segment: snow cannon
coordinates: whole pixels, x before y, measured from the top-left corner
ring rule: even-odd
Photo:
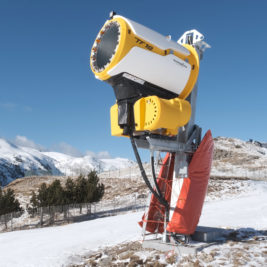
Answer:
[[[125,136],[130,138],[133,150],[143,178],[150,191],[149,205],[139,224],[143,229],[143,238],[148,234],[161,234],[163,242],[187,242],[196,229],[201,213],[207,189],[211,166],[213,150],[213,138],[209,130],[201,140],[201,128],[195,124],[195,116],[197,92],[197,81],[199,70],[199,62],[202,58],[205,50],[210,47],[204,40],[204,36],[196,30],[186,31],[177,42],[172,40],[170,36],[164,36],[140,24],[129,19],[111,12],[110,16],[98,34],[92,48],[90,59],[91,68],[96,78],[108,83],[113,87],[117,103],[110,108],[111,124],[111,132],[113,136]],[[138,147],[150,150],[151,171],[152,175],[148,178],[139,154]],[[165,154],[164,160],[154,157],[155,152]],[[155,167],[161,167],[157,176]]]
[[[98,34],[91,50],[90,64],[95,77],[110,84],[114,89],[117,102],[111,109],[111,131],[113,136],[119,136],[124,135],[129,136],[130,132],[151,132],[160,133],[166,135],[176,135],[179,127],[186,125],[190,118],[191,114],[191,108],[190,104],[186,99],[191,92],[197,80],[199,69],[199,58],[196,50],[192,45],[188,44],[183,39],[183,45],[174,41],[168,36],[164,36],[142,25],[122,16],[115,15],[106,22]]]

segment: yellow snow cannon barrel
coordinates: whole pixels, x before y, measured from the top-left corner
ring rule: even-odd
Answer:
[[[173,93],[180,98],[184,99],[189,95],[197,80],[199,69],[199,60],[198,55],[194,47],[187,44],[181,45],[167,37],[160,34],[142,25],[122,16],[115,15],[112,19],[106,21],[106,22],[98,34],[91,50],[90,62],[91,68],[96,78],[114,84],[113,78],[125,73],[130,75],[129,79],[134,80],[142,85],[146,83],[161,89]]]

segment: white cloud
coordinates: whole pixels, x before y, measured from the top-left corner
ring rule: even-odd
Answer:
[[[28,106],[24,106],[23,109],[25,112],[32,112],[33,108],[32,110],[32,107]]]
[[[0,103],[0,107],[6,110],[9,110],[10,111],[15,109],[17,105],[15,103],[9,102],[5,102],[3,103],[4,102]]]
[[[108,159],[112,158],[108,151],[101,151],[97,153],[96,153],[92,151],[86,151],[86,155],[89,155],[96,158],[101,159]]]
[[[111,156],[108,151],[101,151],[97,153],[97,157],[100,159],[110,159],[111,157]]]
[[[72,146],[64,142],[61,142],[61,143],[53,145],[50,150],[50,151],[54,151],[59,152],[72,156],[76,157],[80,157],[84,156],[82,152],[79,151],[79,150]]]
[[[15,111],[13,110],[27,112],[32,112],[32,110],[33,110],[31,106],[26,105],[24,106],[16,104],[12,102],[0,102],[0,108],[5,110],[8,111]]]
[[[53,145],[48,149],[43,146],[39,144],[37,144],[33,141],[24,136],[17,135],[14,140],[11,141],[15,144],[15,145],[32,148],[41,151],[45,151],[58,152],[66,154],[75,157],[82,157],[86,155],[89,155],[95,158],[100,159],[108,159],[112,158],[108,151],[102,151],[95,153],[97,152],[89,151],[89,150],[84,153],[83,153],[76,148],[71,145],[64,142],[62,142]]]
[[[44,151],[45,149],[44,147],[40,145],[35,143],[34,141],[30,140],[24,136],[22,136],[18,135],[18,137],[17,135],[14,141],[13,141],[15,145],[26,147],[32,148],[36,149],[40,151]]]

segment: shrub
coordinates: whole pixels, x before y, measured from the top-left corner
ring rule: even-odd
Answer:
[[[15,194],[13,190],[11,189],[7,189],[6,191],[2,191],[1,186],[0,188],[0,215],[7,214],[7,213],[23,211],[22,207],[20,205],[19,201],[15,198]]]
[[[27,208],[29,212],[32,213],[39,207],[60,205],[76,203],[87,203],[98,202],[103,197],[104,193],[104,185],[100,182],[96,172],[92,171],[87,175],[86,179],[84,175],[80,175],[75,183],[71,178],[68,178],[63,188],[59,180],[55,180],[52,184],[48,186],[44,183],[39,187],[37,194],[32,190],[30,201],[31,206]]]

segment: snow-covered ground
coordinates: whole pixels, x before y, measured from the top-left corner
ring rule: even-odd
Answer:
[[[31,267],[42,266],[46,267],[51,266],[60,266],[65,265],[78,261],[81,255],[85,255],[92,251],[104,246],[117,244],[123,242],[133,240],[140,238],[140,229],[136,223],[142,215],[142,211],[137,213],[131,213],[123,215],[115,216],[62,226],[31,230],[17,231],[0,234],[0,266],[10,266]]]
[[[84,260],[82,256],[89,257],[90,253],[106,246],[112,246],[119,243],[132,241],[141,239],[141,230],[137,224],[142,215],[142,212],[137,212],[111,217],[103,218],[85,222],[62,226],[31,230],[11,232],[0,234],[0,266],[65,266],[72,263],[78,263]],[[239,229],[248,228],[252,231],[257,230],[267,230],[267,182],[252,182],[251,190],[226,199],[219,199],[206,202],[202,214],[200,221],[200,225]],[[266,262],[266,242],[262,246],[256,245],[256,250],[261,254],[258,261],[256,261],[256,266],[265,266],[258,264]],[[212,249],[223,249],[228,251],[237,244],[225,243],[219,247],[213,246],[201,252],[200,257],[203,253],[207,253]],[[242,249],[240,243],[237,248],[238,250]],[[219,261],[215,265],[219,266]]]
[[[267,182],[262,182],[250,181],[251,187],[247,192],[241,192],[236,196],[229,197],[229,199],[221,199],[205,202],[199,224],[200,225],[215,227],[221,227],[225,228],[229,227],[240,228],[252,228],[256,230],[267,230]]]

